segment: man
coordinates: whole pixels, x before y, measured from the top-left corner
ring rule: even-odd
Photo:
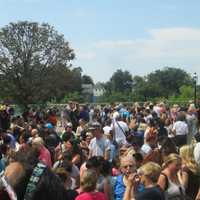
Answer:
[[[129,130],[128,125],[124,122],[122,121],[119,113],[115,112],[113,115],[113,121],[111,125],[111,129],[113,130],[113,135],[114,139],[118,144],[119,145],[123,145],[127,143],[126,140],[126,134]]]
[[[75,132],[73,130],[73,126],[71,122],[67,123],[67,124],[65,128],[65,131],[62,135],[61,137],[63,141],[64,138],[72,139],[75,139]]]
[[[93,122],[90,128],[89,128],[92,133],[94,137],[90,142],[89,147],[89,158],[93,157],[94,156],[100,156],[104,157],[105,160],[109,160],[110,154],[110,143],[103,135],[102,131],[101,126],[98,122],[94,122],[94,124]]]
[[[116,182],[114,186],[114,196],[115,200],[123,200],[125,192],[127,188],[128,187],[129,187],[128,183],[128,179],[133,176],[136,176],[136,163],[133,157],[134,156],[125,156],[121,158],[120,162],[120,166],[122,174],[118,176]]]

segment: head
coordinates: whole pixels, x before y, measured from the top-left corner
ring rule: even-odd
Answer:
[[[102,133],[101,126],[98,122],[96,122],[92,124],[90,128],[89,128],[95,138],[96,137],[98,139],[102,137]]]
[[[68,133],[72,133],[73,128],[72,130],[73,127],[71,122],[67,123],[67,125],[65,127],[66,132]]]
[[[83,192],[90,192],[95,191],[97,182],[97,175],[95,171],[90,169],[86,170],[83,173],[83,174],[80,179],[80,185]]]
[[[54,170],[55,174],[59,177],[65,188],[66,189],[72,188],[71,187],[71,179],[69,174],[70,173],[66,171],[65,168],[60,167],[58,168],[57,168]]]
[[[163,159],[164,158],[170,154],[173,153],[177,153],[176,145],[175,144],[171,138],[165,138],[165,139],[161,141],[161,150],[160,148]]]
[[[32,147],[37,150],[39,151],[43,146],[44,148],[44,142],[42,138],[41,137],[37,137],[33,139],[32,142]]]
[[[13,159],[13,162],[9,164],[5,170],[4,176],[5,176],[7,181],[13,189],[16,194],[18,200],[22,200],[26,199],[37,200],[47,199],[51,200],[56,199],[66,199],[65,194],[64,186],[61,183],[59,178],[49,169],[46,166],[42,165],[43,167],[39,174],[38,169],[38,168],[42,166],[38,163],[37,155],[33,152],[28,152],[30,151],[26,152],[17,152]],[[31,181],[35,179],[35,182]],[[36,172],[37,169],[37,174]],[[31,188],[30,186],[31,183]]]
[[[177,118],[176,120],[179,121],[185,121],[186,120],[186,116],[185,112],[182,111],[178,113]]]
[[[152,184],[156,184],[159,177],[161,171],[161,167],[157,164],[153,162],[149,162],[145,164],[140,167],[139,170],[138,170],[141,177],[141,184],[142,182],[145,186],[149,186],[147,185],[154,183]]]
[[[171,154],[170,154],[165,158],[163,166],[164,168],[168,168],[168,170],[172,173],[177,173],[181,168],[182,161],[180,156],[177,154],[173,153]]]
[[[136,164],[136,167],[139,168],[141,166],[144,159],[143,160],[143,155],[140,153],[134,153],[133,156],[135,160]]]
[[[125,157],[121,157],[120,162],[120,166],[122,174],[125,174],[123,175],[127,176],[132,173],[136,171],[136,163],[134,158],[132,157],[134,156],[123,156]]]
[[[189,145],[184,145],[186,146],[182,146],[180,149],[180,156],[182,159],[183,164],[187,166],[193,173],[197,173],[197,172],[199,169],[198,165],[195,160],[194,158],[194,154],[193,153],[194,149],[193,146]]]
[[[31,136],[34,138],[38,136],[38,130],[36,129],[32,129],[31,132]]]

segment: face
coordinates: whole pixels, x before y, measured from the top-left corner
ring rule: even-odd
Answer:
[[[66,128],[66,132],[72,132],[72,127],[71,126],[67,126]]]
[[[132,173],[136,171],[136,166],[134,161],[132,160],[122,160],[121,166],[121,170],[124,175],[127,176]]]
[[[169,166],[168,166],[171,171],[176,173],[177,172],[181,169],[181,164],[182,164],[180,159],[178,159],[174,161],[169,164]]]
[[[65,146],[67,150],[71,150],[72,149],[72,145],[68,140],[66,143],[65,141]]]

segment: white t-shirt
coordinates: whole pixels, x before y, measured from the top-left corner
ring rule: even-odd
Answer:
[[[174,123],[173,128],[172,130],[176,132],[174,133],[177,135],[187,135],[188,133],[188,126],[185,122],[181,121],[178,121]]]
[[[100,139],[97,139],[96,137],[91,140],[89,145],[90,155],[93,156],[102,156],[104,157],[105,152],[109,150],[110,150],[110,144],[109,140],[108,140],[102,136]]]
[[[113,129],[114,126],[115,135],[114,137],[117,143],[120,144],[124,144],[128,143],[126,141],[126,137],[124,133],[128,131],[129,130],[128,126],[125,122],[121,121],[117,121],[116,123],[115,119],[111,125],[111,129]]]
[[[142,145],[141,150],[143,153],[143,155],[146,155],[150,153],[152,149],[149,144],[146,143]]]
[[[198,142],[195,146],[193,154],[194,154],[194,158],[198,165],[199,164],[200,166],[200,142]]]

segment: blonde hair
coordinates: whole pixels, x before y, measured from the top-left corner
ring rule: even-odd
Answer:
[[[170,154],[166,157],[165,156],[164,162],[162,166],[164,168],[165,168],[174,161],[181,160],[181,158],[178,154],[172,153]]]
[[[146,176],[154,183],[156,183],[160,174],[162,169],[161,168],[157,163],[151,162],[149,162],[145,164],[139,168],[139,173],[141,173],[141,174]]]
[[[85,192],[90,192],[95,190],[96,189],[97,179],[97,175],[95,171],[90,169],[88,169],[84,171],[82,177],[81,175],[80,181],[81,189]]]
[[[189,169],[190,170],[194,173],[196,174],[199,170],[199,167],[194,158],[193,152],[194,148],[192,145],[185,145],[181,147],[180,150],[180,155],[185,164]]]

